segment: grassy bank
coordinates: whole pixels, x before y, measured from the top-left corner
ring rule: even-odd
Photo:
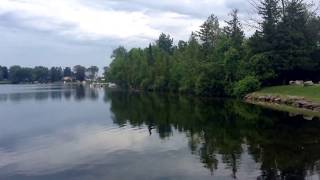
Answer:
[[[291,96],[296,96],[306,98],[304,99],[309,100],[315,102],[320,103],[320,85],[312,86],[307,86],[307,87],[295,85],[288,85],[286,86],[277,86],[265,88],[259,91],[255,92],[255,94],[262,95],[273,95],[286,97]]]
[[[290,113],[294,115],[302,115],[310,118],[306,119],[312,119],[312,117],[320,117],[320,85],[310,86],[287,85],[285,86],[277,86],[265,88],[259,91],[249,94],[245,97],[245,101],[250,103],[264,106],[273,109],[281,111],[285,111]]]

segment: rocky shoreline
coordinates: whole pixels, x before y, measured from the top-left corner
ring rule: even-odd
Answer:
[[[316,112],[320,112],[320,103],[317,103],[306,99],[302,97],[292,96],[287,96],[287,97],[275,95],[265,95],[252,93],[245,96],[244,100],[249,103],[266,103],[271,104],[284,105],[288,106],[305,110],[310,110]]]

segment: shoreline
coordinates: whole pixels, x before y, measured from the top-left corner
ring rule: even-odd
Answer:
[[[289,108],[292,111],[299,111],[304,112],[302,111],[307,111],[311,113],[319,113],[319,117],[320,115],[320,103],[318,102],[313,101],[304,97],[298,96],[288,96],[278,95],[259,93],[250,93],[244,97],[244,101],[248,103],[253,104],[271,107],[276,107],[281,109],[285,109]],[[284,108],[280,108],[281,105]]]

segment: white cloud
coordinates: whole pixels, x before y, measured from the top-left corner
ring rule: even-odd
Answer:
[[[94,9],[86,6],[74,0],[57,0],[53,1],[33,0],[24,1],[2,0],[0,8],[2,12],[12,12],[21,20],[23,24],[42,30],[54,30],[58,29],[62,34],[72,34],[81,37],[88,37],[92,38],[107,37],[124,38],[141,35],[142,32],[144,36],[152,36],[159,32],[147,26],[148,22],[148,18],[143,13],[135,12],[113,11],[114,10],[105,11]]]
[[[240,17],[243,18],[249,3],[245,0],[163,0],[159,1],[145,0],[0,0],[0,30],[3,35],[0,39],[2,48],[0,54],[1,64],[8,65],[18,64],[23,65],[48,65],[57,64],[66,65],[82,63],[92,63],[99,64],[102,68],[104,61],[103,57],[108,58],[113,49],[120,45],[123,45],[128,48],[135,47],[143,47],[154,41],[158,37],[161,32],[168,33],[173,37],[175,41],[188,39],[192,31],[196,31],[204,20],[212,13],[218,16],[222,23],[227,17],[228,13],[231,9],[236,7],[240,9]],[[83,51],[83,43],[99,54],[94,54]],[[50,46],[46,47],[42,46],[44,38]],[[69,54],[72,49],[76,49],[72,55]],[[11,34],[10,39],[4,36]],[[249,34],[250,30],[245,30]],[[21,38],[26,40],[21,42]],[[30,46],[31,41],[34,46]],[[24,55],[28,52],[28,56]]]
[[[1,0],[0,7],[0,14],[11,13],[25,26],[47,31],[56,31],[61,34],[71,36],[82,39],[83,38],[88,39],[114,38],[125,39],[133,37],[139,37],[148,39],[157,37],[161,32],[161,26],[166,27],[180,27],[186,31],[190,31],[190,27],[194,27],[199,24],[199,20],[187,17],[177,13],[161,12],[149,14],[143,11],[129,11],[98,8],[94,6],[89,6],[78,1],[74,0],[54,0],[49,1],[37,0]],[[177,37],[185,36],[185,32],[176,32]]]
[[[60,34],[72,35],[78,38],[88,38],[92,39],[109,38],[116,38],[125,39],[133,37],[139,37],[148,39],[157,37],[163,30],[177,38],[187,38],[191,31],[197,29],[200,24],[210,13],[214,13],[220,17],[225,18],[233,5],[239,5],[242,1],[243,7],[247,6],[243,0],[234,0],[230,1],[220,0],[205,0],[201,1],[193,0],[179,0],[175,1],[169,0],[165,0],[157,2],[144,0],[124,0],[120,1],[116,0],[106,0],[108,1],[97,0],[87,1],[81,0],[0,0],[0,14],[7,13],[13,13],[23,25],[30,26],[42,30],[58,30]]]

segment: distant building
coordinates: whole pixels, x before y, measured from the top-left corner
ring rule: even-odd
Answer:
[[[72,77],[68,76],[67,76],[63,78],[64,83],[73,82],[76,80]]]

